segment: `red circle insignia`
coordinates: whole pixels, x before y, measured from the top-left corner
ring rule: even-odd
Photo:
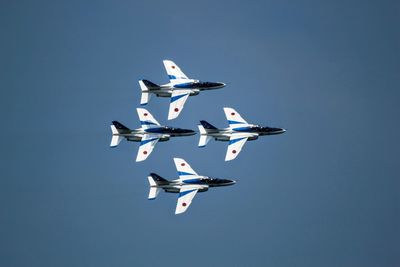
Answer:
[[[234,155],[237,151],[236,150],[232,150],[232,152]]]
[[[147,116],[148,114],[149,113],[144,113],[144,116]]]
[[[180,110],[177,108],[175,108],[174,111],[177,112]]]
[[[145,156],[148,152],[147,151],[143,151],[143,153]]]
[[[175,66],[171,66],[172,69],[175,69]]]
[[[187,205],[184,201],[182,204],[183,208],[184,207]]]
[[[181,166],[185,166],[185,163],[181,163]]]
[[[234,116],[235,114],[236,113],[232,112],[231,115]]]

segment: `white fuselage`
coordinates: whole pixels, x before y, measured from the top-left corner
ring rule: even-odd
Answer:
[[[240,133],[242,131],[236,131],[229,127],[227,128],[218,129],[212,130],[208,129],[206,135],[213,137],[215,140],[220,141],[229,141],[232,134],[236,133]],[[248,140],[250,141],[253,140],[257,139],[259,135],[258,133],[250,133],[251,135]]]

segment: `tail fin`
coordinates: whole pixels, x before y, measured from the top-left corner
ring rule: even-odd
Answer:
[[[217,130],[217,128],[206,121],[205,120],[201,120],[200,122],[202,126],[203,126],[206,131],[209,130]]]
[[[207,131],[204,127],[203,125],[198,125],[198,126],[200,133],[200,138],[199,140],[198,147],[205,147],[207,143],[211,140],[212,137],[208,135],[207,136]]]
[[[148,179],[150,186],[150,188],[148,198],[150,200],[154,200],[157,196],[161,190],[161,188],[156,186],[166,184],[168,184],[168,181],[160,176],[154,173],[150,173],[149,177],[148,175]]]
[[[158,85],[147,80],[139,80],[139,84],[142,92],[140,105],[146,105],[149,101],[150,100],[150,96],[151,90],[153,90],[159,88],[159,85]]]
[[[230,129],[231,128],[234,128],[245,127],[249,125],[241,116],[237,111],[232,108],[226,107],[224,107],[224,111],[229,124]]]
[[[112,129],[113,134],[120,134],[127,133],[131,130],[130,129],[119,122],[117,121],[112,121],[111,129]]]
[[[164,178],[160,176],[155,173],[150,173],[148,177],[148,178],[150,184],[150,186],[165,185],[169,183],[169,181]]]
[[[209,141],[210,141],[212,137],[207,135],[200,135],[199,144],[198,142],[198,147],[205,147]]]
[[[159,122],[154,118],[150,112],[143,108],[137,108],[137,111],[141,124],[144,129],[155,128],[160,126]]]
[[[163,60],[164,65],[171,83],[174,83],[176,79],[177,80],[188,79],[188,78],[174,62],[170,60]]]
[[[113,121],[111,127],[110,125],[112,132],[113,136],[110,144],[110,147],[116,147],[121,142],[124,137],[119,134],[127,133],[131,130],[117,121]]]

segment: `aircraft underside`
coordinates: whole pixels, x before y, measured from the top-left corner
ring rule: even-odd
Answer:
[[[171,97],[173,91],[170,89],[167,89],[163,90],[151,90],[150,92],[154,94],[159,97]],[[194,96],[199,94],[200,90],[192,90],[189,95],[190,96]],[[179,90],[178,88],[177,92]]]

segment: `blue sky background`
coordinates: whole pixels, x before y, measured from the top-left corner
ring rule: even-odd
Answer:
[[[0,5],[0,112],[3,126],[0,132],[0,266],[400,266],[399,137],[400,6],[398,1],[206,1],[2,1]],[[133,128],[140,127],[136,112],[140,99],[139,79],[146,78],[157,83],[168,82],[162,59],[173,59],[189,77],[226,82],[228,87],[190,98],[178,119],[167,122],[168,98],[153,98],[147,107],[162,124],[196,129],[199,119],[205,119],[219,127],[227,126],[222,107],[235,107],[248,122],[287,128],[285,135],[267,137],[247,143],[237,160],[224,162],[226,143],[211,141],[205,149],[197,149],[198,137],[178,138],[157,145],[152,155],[144,163],[135,163],[138,144],[124,142],[116,149],[109,149],[111,134],[109,123],[116,119]],[[154,201],[147,201],[148,188],[147,173],[155,172],[167,178],[176,178],[173,156],[184,157],[199,174],[238,180],[236,185],[198,194],[188,212],[181,216],[175,216],[176,195],[163,193]]]

